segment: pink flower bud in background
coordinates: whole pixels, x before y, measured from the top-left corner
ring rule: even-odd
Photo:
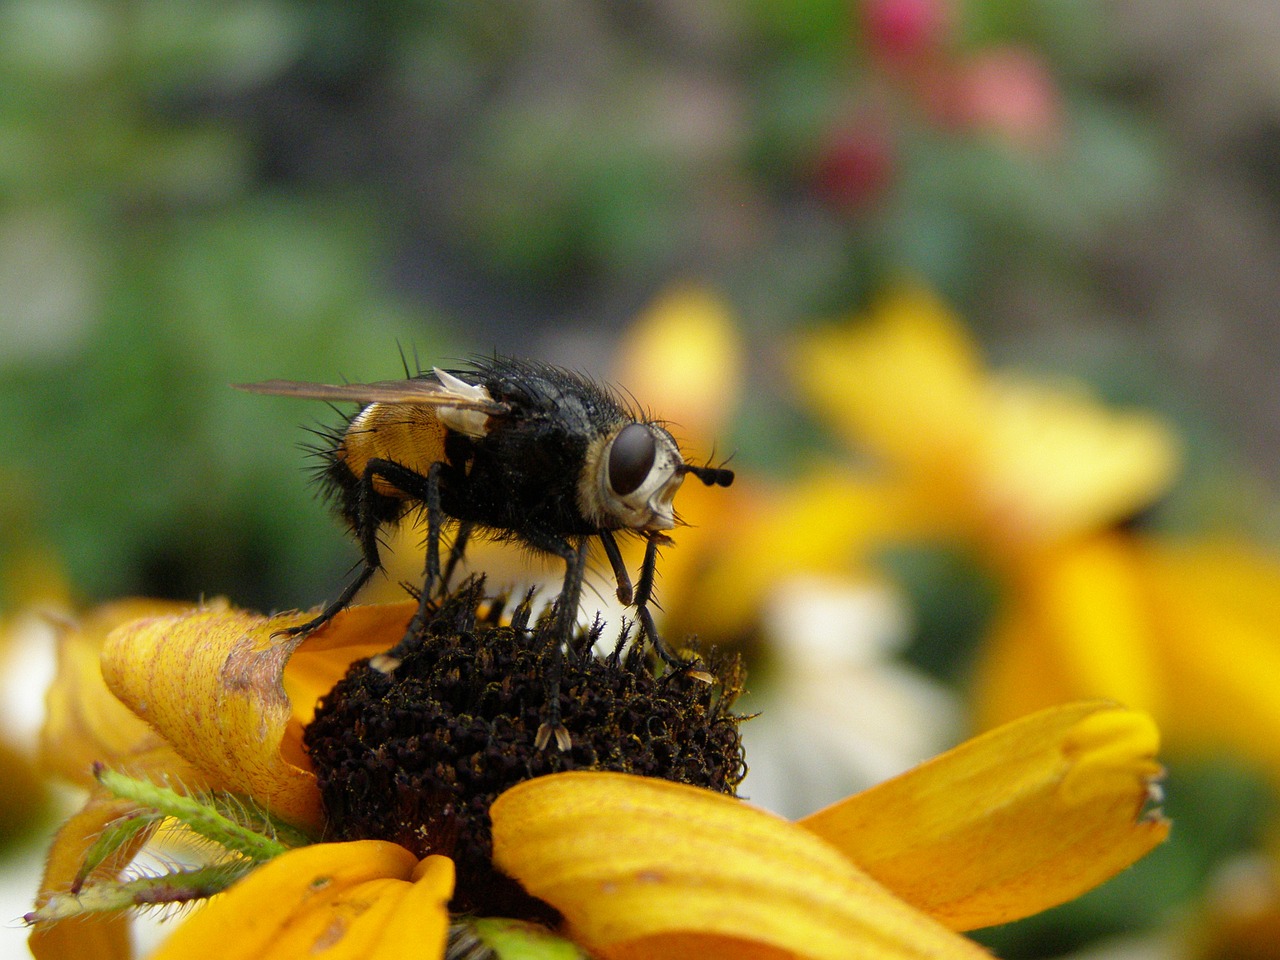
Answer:
[[[868,49],[873,56],[891,65],[906,66],[920,61],[940,47],[949,29],[951,17],[948,0],[862,0],[862,25]]]
[[[935,88],[928,97],[930,110],[938,121],[963,131],[992,134],[1018,148],[1033,152],[1050,152],[1060,143],[1063,132],[1064,113],[1060,90],[1045,61],[1028,48],[1002,47],[987,50],[956,66],[949,76],[935,78]]]

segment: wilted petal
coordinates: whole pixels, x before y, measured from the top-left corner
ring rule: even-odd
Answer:
[[[452,862],[436,856],[420,862],[397,844],[372,840],[307,846],[290,851],[260,867],[185,921],[152,960],[285,960],[319,954],[327,959],[396,960],[408,956],[430,958],[442,956],[448,922],[445,906],[453,890]]]
[[[576,772],[537,778],[504,792],[492,807],[495,864],[565,916],[572,937],[600,957],[759,957],[772,950],[803,958],[981,957],[982,950],[890,895],[829,845],[785,820],[725,796],[668,781],[619,774]]]
[[[101,665],[108,687],[139,716],[152,725],[176,750],[209,777],[212,786],[249,796],[284,819],[303,827],[317,827],[321,821],[320,799],[311,771],[300,766],[300,748],[287,759],[282,753],[283,736],[293,714],[282,684],[283,668],[301,639],[273,635],[284,627],[303,621],[303,615],[271,619],[234,610],[200,610],[176,617],[160,617],[133,622],[115,631],[106,642]]]
[[[1159,736],[1149,716],[1108,703],[1089,702],[1043,711],[980,736],[894,779],[838,803],[798,822],[837,847],[893,892],[955,929],[974,929],[1033,914],[1079,895],[1139,859],[1167,837],[1169,822],[1148,812],[1161,769],[1154,759]]]

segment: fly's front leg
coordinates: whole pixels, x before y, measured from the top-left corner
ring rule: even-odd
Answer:
[[[649,606],[652,596],[656,571],[658,545],[667,539],[661,534],[653,533],[648,535],[646,549],[635,591],[634,603],[643,636],[649,640],[655,651],[665,664],[673,669],[686,672],[691,678],[710,683],[715,679],[704,670],[694,668],[696,661],[688,662],[682,659],[666,642],[658,632]]]
[[[634,593],[628,572],[612,532],[608,530],[602,530],[599,535],[607,557],[609,559],[616,583],[616,594],[619,602],[625,605],[630,605],[633,601]]]

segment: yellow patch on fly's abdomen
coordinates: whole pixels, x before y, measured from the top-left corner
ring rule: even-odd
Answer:
[[[435,408],[414,404],[374,403],[366,407],[353,419],[336,452],[356,477],[362,477],[369,462],[374,459],[389,460],[425,477],[432,464],[444,459],[444,439],[446,428],[437,417]],[[386,496],[404,498],[404,493],[376,474],[372,483],[376,492]]]

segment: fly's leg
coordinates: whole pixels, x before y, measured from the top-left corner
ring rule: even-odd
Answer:
[[[287,635],[308,634],[322,627],[350,604],[355,596],[381,566],[377,535],[380,524],[375,511],[376,501],[381,496],[375,488],[374,479],[381,478],[411,497],[420,497],[425,493],[427,478],[392,461],[374,458],[367,463],[357,489],[354,527],[363,555],[363,567],[355,579],[346,586],[340,595],[311,620],[303,624],[281,631]]]
[[[443,523],[443,511],[440,504],[440,475],[445,465],[439,461],[432,463],[425,478],[418,474],[412,475],[426,482],[414,495],[426,504],[428,524],[423,588],[419,596],[419,605],[406,630],[406,639],[416,636],[420,633],[433,606],[433,590],[440,577],[439,545]],[[448,568],[451,573],[455,561],[452,551]]]
[[[599,533],[600,539],[610,563],[616,580],[616,594],[620,603],[628,606],[632,603],[634,595],[631,581],[615,539],[611,531],[603,530]]]
[[[703,670],[694,668],[696,660],[691,663],[684,660],[668,645],[658,632],[649,608],[655,580],[658,545],[665,539],[661,534],[650,534],[635,591],[634,602],[637,618],[641,625],[643,636],[649,640],[657,654],[668,667],[687,673],[691,678],[709,683],[714,681],[712,675]]]
[[[584,575],[588,541],[584,536],[575,544],[553,535],[530,538],[530,543],[537,548],[561,557],[566,563],[566,573],[560,596],[557,602],[553,633],[554,648],[546,678],[546,704],[543,718],[535,737],[535,749],[544,749],[554,737],[557,748],[564,753],[572,746],[571,736],[561,721],[559,696],[565,646],[571,639],[578,611]]]
[[[446,592],[458,565],[463,559],[468,541],[475,525],[467,520],[460,523],[451,548],[449,557],[446,563],[440,585],[441,593]]]

